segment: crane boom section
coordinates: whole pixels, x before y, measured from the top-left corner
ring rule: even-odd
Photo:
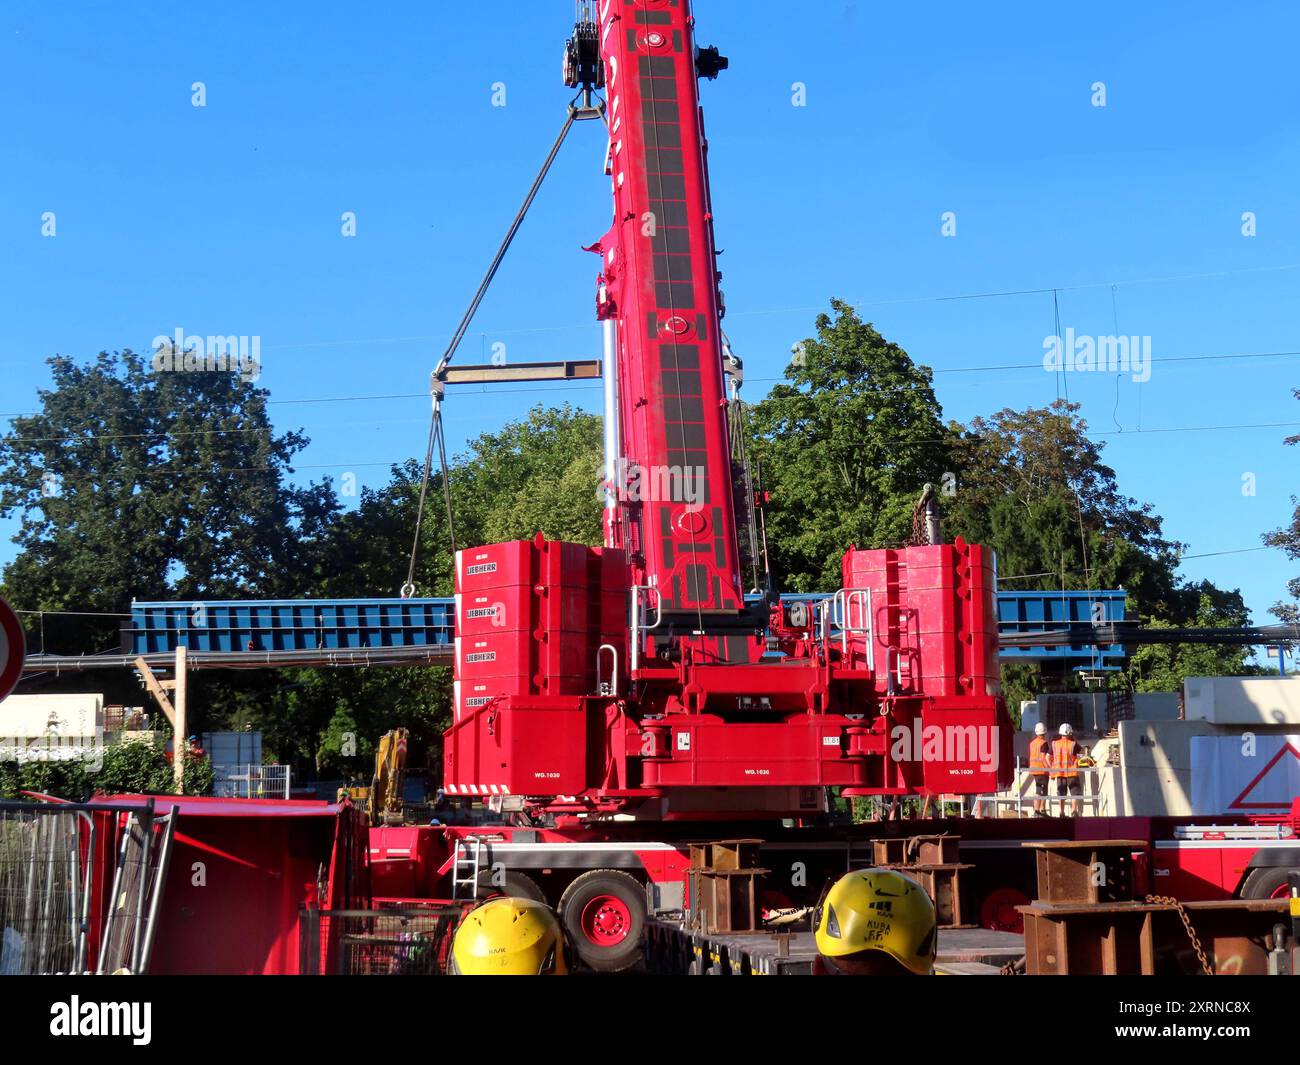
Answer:
[[[620,449],[616,486],[619,535],[632,563],[634,582],[655,586],[663,613],[735,614],[743,607],[720,329],[722,315],[698,82],[699,72],[689,0],[607,0],[599,5],[600,53],[605,66],[610,134],[609,168],[615,205],[613,226],[598,245],[602,258],[599,317],[617,322],[618,401]]]

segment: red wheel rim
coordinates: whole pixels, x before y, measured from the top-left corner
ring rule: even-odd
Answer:
[[[1284,882],[1275,889],[1270,896],[1271,899],[1290,898],[1290,888],[1288,884]]]
[[[585,904],[580,917],[580,926],[583,934],[593,944],[604,947],[615,947],[627,938],[632,924],[631,912],[625,902],[614,895],[602,894],[594,897]]]
[[[1003,888],[990,893],[983,904],[981,916],[983,925],[991,930],[1011,932],[1020,934],[1024,931],[1023,916],[1015,907],[1028,904],[1032,901],[1021,891],[1010,888]]]

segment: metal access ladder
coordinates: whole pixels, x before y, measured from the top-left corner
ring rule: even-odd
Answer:
[[[456,842],[451,871],[452,897],[453,901],[474,901],[478,895],[480,873],[484,867],[485,841],[479,836],[468,836]]]

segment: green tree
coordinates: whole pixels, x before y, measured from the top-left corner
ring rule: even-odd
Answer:
[[[83,764],[77,761],[25,761],[21,763],[6,762],[0,764],[0,798],[17,800],[25,798],[23,791],[38,793],[72,801],[79,801],[87,797],[91,789],[90,779]]]
[[[1136,607],[1154,615],[1166,612],[1176,592],[1175,566],[1182,545],[1164,538],[1161,520],[1150,504],[1140,504],[1120,491],[1115,471],[1102,461],[1102,445],[1089,438],[1077,404],[1058,401],[1049,407],[999,411],[989,418],[977,417],[966,426],[952,426],[958,438],[953,448],[958,474],[955,493],[946,501],[946,533],[993,546],[998,553],[1000,576],[1018,590],[1126,587]]]
[[[328,718],[320,729],[314,752],[317,772],[324,777],[370,777],[376,744],[382,734],[394,728],[406,728],[412,733],[407,763],[413,767],[423,763],[450,719],[451,682],[449,669],[436,667],[304,671],[289,700],[311,707],[320,718],[319,707],[329,708]]]
[[[525,419],[509,423],[500,432],[481,435],[457,461],[452,480],[458,515],[464,514],[466,543],[488,543],[530,538],[539,532],[551,539],[596,545],[602,542],[601,520],[603,463],[601,418],[566,406],[560,409],[535,407]]]
[[[1264,535],[1264,542],[1270,546],[1282,549],[1291,560],[1300,561],[1300,498],[1292,496],[1291,501],[1295,508],[1289,524]],[[1300,576],[1289,580],[1287,587],[1291,601],[1280,601],[1273,606],[1270,611],[1284,623],[1300,626]],[[1285,439],[1286,445],[1295,446],[1300,445],[1300,433]],[[1295,389],[1294,396],[1300,400],[1300,389]]]
[[[1178,579],[1177,568],[1183,545],[1165,538],[1162,522],[1150,504],[1142,504],[1121,492],[1115,471],[1102,460],[1102,445],[1089,438],[1077,404],[1059,401],[1046,408],[1007,409],[958,427],[954,452],[960,476],[946,515],[946,531],[996,548],[1003,586],[1026,590],[1125,588],[1128,614],[1160,627],[1247,625],[1250,617],[1239,592],[1221,590],[1210,582],[1189,583]],[[1185,676],[1245,674],[1257,671],[1246,649],[1225,645],[1149,645],[1136,650],[1128,669],[1114,676],[1112,683],[1145,691],[1177,689]],[[1031,696],[1043,683],[1031,666],[1003,668],[1003,683],[1010,705]]]
[[[1223,676],[1260,675],[1272,672],[1253,662],[1251,648],[1231,645],[1170,644],[1148,644],[1135,649],[1125,671],[1134,690],[1141,692],[1178,691],[1185,678],[1191,676]],[[1239,591],[1225,592],[1207,580],[1184,588],[1183,595],[1197,598],[1194,613],[1175,622],[1158,619],[1149,620],[1147,627],[1155,629],[1185,625],[1193,627],[1235,627],[1250,624],[1249,612]]]
[[[164,741],[133,740],[109,744],[103,748],[101,762],[95,767],[79,761],[32,761],[0,763],[0,799],[18,799],[23,791],[37,792],[72,801],[82,801],[94,793],[129,793],[162,795],[174,793],[174,773],[172,763],[166,758]],[[204,756],[187,758],[183,780],[184,793],[188,795],[211,795],[213,775],[210,759]]]
[[[85,615],[123,613],[133,599],[299,595],[337,506],[328,482],[291,486],[292,458],[308,444],[301,432],[274,433],[267,411],[267,392],[230,371],[156,372],[130,350],[103,354],[84,367],[61,355],[50,359],[52,386],[39,392],[40,412],[15,419],[0,441],[0,516],[19,515],[18,556],[3,571],[3,594],[16,608],[52,612],[42,620],[45,649],[86,653],[116,642],[116,619]]]
[[[601,542],[601,418],[574,409],[535,407],[523,418],[475,439],[449,463],[457,544],[464,547],[531,537],[539,532],[549,538],[593,544]],[[440,732],[450,721],[451,682],[448,670],[439,668],[292,671],[260,712],[246,714],[232,702],[232,720],[253,721],[264,733],[264,748],[305,771],[368,778],[377,737],[394,727],[411,729],[410,765],[437,754]],[[394,467],[387,485],[363,490],[357,509],[340,517],[330,530],[313,587],[324,596],[393,596],[406,580],[422,472],[420,464],[413,461]],[[428,489],[414,581],[419,595],[450,595],[453,591],[453,560],[446,522],[441,474],[435,472]],[[344,755],[344,734],[354,737],[356,754]]]
[[[597,545],[602,540],[600,487],[602,474],[601,418],[569,407],[549,408],[538,405],[521,420],[509,422],[500,431],[480,435],[450,462],[449,474],[457,544],[462,547],[529,538],[540,532],[548,538]],[[379,489],[363,489],[358,508],[336,522],[325,554],[331,571],[320,574],[320,586],[333,595],[394,594],[406,579],[422,474],[418,462],[393,467],[390,482]],[[428,490],[415,571],[418,595],[451,595],[453,590],[453,560],[445,515],[441,473],[434,471]]]
[[[851,544],[864,548],[903,543],[910,539],[913,508],[926,482],[940,483],[949,466],[949,438],[933,388],[931,370],[915,363],[901,347],[884,339],[871,324],[862,322],[848,303],[831,300],[832,313],[816,318],[817,336],[798,344],[783,381],[749,411],[752,451],[773,501],[767,516],[768,543],[774,574],[781,587],[797,591],[816,591],[840,587],[842,554]]]

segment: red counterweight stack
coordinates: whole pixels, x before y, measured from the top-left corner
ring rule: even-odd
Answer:
[[[875,673],[879,692],[921,692],[931,696],[996,695],[1000,689],[993,553],[987,548],[958,540],[954,544],[873,550],[850,549],[844,556],[842,568],[850,633],[849,647],[856,666],[866,662],[863,610],[870,601]],[[870,596],[853,593],[857,590],[869,590]]]
[[[457,553],[455,667],[455,721],[498,696],[549,695],[583,695],[593,690],[595,661],[591,638],[590,548],[563,542],[521,541],[463,550]]]
[[[456,630],[452,727],[446,732],[446,787],[451,794],[527,794],[583,791],[587,786],[586,698],[598,694],[597,657],[601,657],[602,680],[610,683],[622,666],[626,643],[625,566],[622,553],[538,538],[460,550],[456,560]]]
[[[1012,731],[1001,699],[997,628],[994,610],[996,582],[992,549],[959,540],[952,544],[876,550],[850,549],[843,558],[844,610],[848,628],[848,663],[857,669],[872,668],[878,697],[894,700],[900,709],[913,704],[918,714],[911,749],[921,763],[924,789],[932,793],[994,791],[1008,782],[1012,761]]]

